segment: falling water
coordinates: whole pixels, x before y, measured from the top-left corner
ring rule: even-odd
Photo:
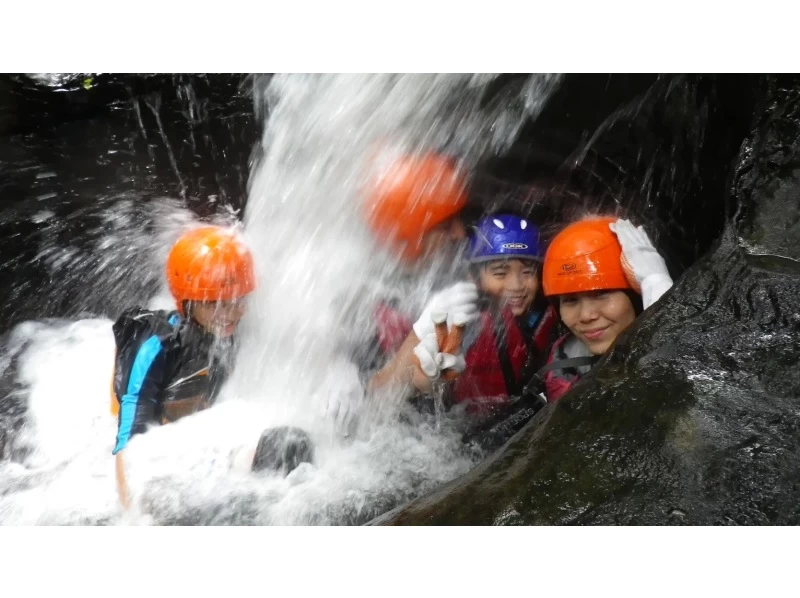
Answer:
[[[455,158],[466,176],[481,158],[507,150],[525,121],[536,116],[559,81],[558,77],[531,75],[506,103],[486,101],[493,75],[284,75],[254,82],[256,111],[267,115],[258,158],[252,170],[243,232],[255,255],[259,285],[241,325],[241,345],[234,374],[214,408],[133,438],[124,452],[135,506],[124,516],[117,505],[111,454],[116,422],[108,413],[108,390],[113,352],[110,319],[26,323],[11,331],[1,365],[29,401],[25,426],[13,439],[14,458],[0,465],[0,479],[8,482],[0,494],[0,520],[4,523],[315,523],[359,523],[462,474],[474,465],[476,457],[461,445],[457,429],[408,411],[398,396],[366,396],[362,372],[352,356],[374,336],[372,310],[380,299],[399,298],[412,318],[440,282],[460,276],[452,261],[431,262],[424,271],[408,272],[374,242],[362,219],[361,202],[370,177],[397,154],[439,150]],[[303,465],[287,477],[247,472],[247,460],[262,430],[283,423],[308,429],[316,445],[315,463]],[[159,242],[156,253],[162,256],[183,226],[176,226]],[[334,403],[349,405],[353,416],[345,421],[330,416]],[[170,305],[163,288],[152,304]]]

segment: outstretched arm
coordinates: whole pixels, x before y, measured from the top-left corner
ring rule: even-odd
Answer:
[[[125,393],[122,397],[118,417],[118,428],[116,445],[112,452],[116,457],[116,474],[119,497],[124,508],[128,508],[130,501],[125,475],[122,451],[133,435],[144,432],[149,424],[157,421],[158,402],[166,369],[166,355],[160,339],[156,336],[151,336],[140,348],[134,360]]]

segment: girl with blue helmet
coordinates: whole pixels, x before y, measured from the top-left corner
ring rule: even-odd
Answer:
[[[472,274],[481,296],[482,311],[473,329],[465,333],[462,366],[452,388],[453,403],[465,403],[468,413],[486,415],[509,404],[509,397],[519,396],[530,378],[545,362],[554,335],[557,318],[555,311],[541,294],[541,270],[544,253],[539,228],[531,221],[513,214],[501,213],[481,217],[471,236],[467,252]],[[436,350],[431,339],[426,339],[430,351]],[[420,361],[430,361],[422,354]],[[420,346],[417,353],[424,351],[426,347]]]
[[[528,313],[538,293],[541,267],[544,255],[538,227],[526,219],[510,214],[488,215],[480,220],[470,240],[468,251],[469,262],[473,265],[481,290],[494,300],[505,303],[517,318]]]

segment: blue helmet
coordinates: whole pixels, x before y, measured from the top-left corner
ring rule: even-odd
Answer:
[[[544,252],[541,246],[539,229],[535,224],[523,218],[508,214],[496,214],[481,218],[470,241],[467,255],[470,262],[475,263],[505,258],[516,258],[542,260]]]

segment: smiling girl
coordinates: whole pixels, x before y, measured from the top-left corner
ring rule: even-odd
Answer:
[[[593,218],[572,223],[554,238],[547,251],[544,262],[543,283],[544,295],[553,300],[558,309],[561,320],[570,331],[554,344],[546,367],[538,372],[544,379],[548,403],[558,401],[611,346],[622,331],[626,329],[642,311],[657,301],[673,284],[663,258],[659,255],[642,227],[635,227],[627,220],[611,218]]]
[[[483,217],[478,223],[470,239],[468,254],[472,275],[481,295],[482,310],[477,321],[467,332],[458,377],[452,387],[453,403],[464,403],[468,414],[486,416],[509,403],[509,397],[518,396],[534,373],[545,363],[557,319],[555,311],[541,295],[541,266],[544,253],[537,225],[514,214],[496,214]],[[434,357],[440,349],[434,336],[430,335],[414,350],[423,365],[424,374],[434,379],[441,373],[434,364]]]

